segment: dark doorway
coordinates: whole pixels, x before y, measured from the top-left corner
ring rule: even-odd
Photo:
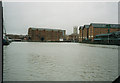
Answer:
[[[42,37],[41,39],[42,43],[44,41],[44,37]]]

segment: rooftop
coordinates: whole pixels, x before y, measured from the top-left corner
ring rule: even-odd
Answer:
[[[84,28],[89,28],[89,25],[84,25]]]
[[[30,29],[34,30],[39,29],[37,30],[42,30],[53,31],[51,30],[56,31],[62,30],[63,31],[62,29],[55,29],[43,28],[35,28],[31,27],[28,29],[32,28]]]
[[[84,28],[82,27],[84,26],[81,26],[80,25],[79,30]]]
[[[120,24],[108,24],[97,23],[92,23],[89,25],[91,25],[95,28],[108,28],[108,25],[111,27],[109,28],[120,28]]]

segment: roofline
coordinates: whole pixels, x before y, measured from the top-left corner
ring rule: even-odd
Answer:
[[[79,30],[84,27],[82,25],[81,27],[80,25]]]
[[[84,24],[83,29],[87,27],[84,26],[89,26],[88,28],[91,26],[89,25],[85,25]]]
[[[108,25],[106,24],[115,25],[120,25],[119,23],[117,24],[116,22],[116,24],[104,23],[90,23],[90,25],[93,24],[104,24]]]
[[[62,29],[57,29],[45,28],[41,28],[37,27],[39,28],[29,27],[28,29],[32,28],[30,29],[34,28],[32,29],[44,29],[55,30],[64,30]],[[66,31],[65,29],[64,31]]]
[[[90,27],[92,24],[98,24],[109,25],[120,25],[118,22],[118,24],[114,24],[102,23],[90,23]],[[100,28],[98,27],[93,27],[96,28]],[[104,27],[102,28],[106,28],[108,27]],[[112,27],[110,28],[114,28],[116,27]],[[116,28],[118,28],[117,26]]]

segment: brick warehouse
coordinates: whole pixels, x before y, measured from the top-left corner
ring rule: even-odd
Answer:
[[[28,38],[29,36],[28,40],[31,41],[62,41],[64,39],[66,32],[65,30],[58,29],[54,29],[40,28],[29,28],[28,31]]]
[[[79,35],[79,41],[82,42],[84,40],[88,40],[89,30],[89,25],[83,25],[85,26],[80,26],[79,31],[80,32]]]
[[[84,25],[83,28],[83,40],[88,40],[89,27],[89,25]]]
[[[101,34],[105,34],[113,32],[120,31],[120,25],[118,24],[103,24],[95,23],[91,23],[89,27],[89,33],[88,37],[89,35],[89,40],[94,41],[94,37],[97,35]]]
[[[120,25],[118,24],[104,24],[96,23],[92,23],[88,26],[89,25],[85,26],[87,25],[81,26],[79,28],[79,42],[81,42],[86,39],[92,40],[93,41],[95,36],[101,34],[105,34],[113,32],[120,31]],[[109,25],[109,26],[108,27],[108,25]],[[108,30],[108,28],[109,28],[109,29]],[[108,31],[109,31],[109,32],[108,33]]]
[[[79,29],[79,42],[82,42],[83,38],[83,26],[80,26]]]

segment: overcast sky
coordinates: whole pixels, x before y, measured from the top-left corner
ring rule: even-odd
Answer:
[[[118,3],[116,2],[5,2],[3,3],[4,21],[4,25],[6,29],[7,33],[12,34],[27,34],[28,32],[28,28],[31,27],[53,28],[58,29],[62,29],[66,30],[67,34],[71,34],[73,31],[73,26],[79,26],[92,23],[116,23],[114,24],[118,23]]]

